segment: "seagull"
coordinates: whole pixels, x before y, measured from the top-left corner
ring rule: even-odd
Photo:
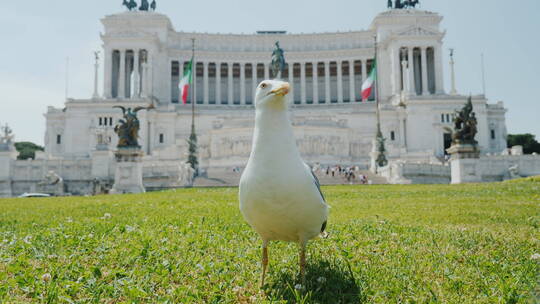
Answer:
[[[290,85],[286,82],[275,80],[264,80],[257,87],[255,97],[255,107],[256,111],[253,141],[250,157],[240,180],[239,189],[240,210],[245,220],[262,237],[262,264],[261,287],[263,287],[268,263],[268,245],[270,241],[284,241],[298,243],[300,248],[300,273],[303,283],[305,283],[306,247],[308,241],[319,236],[326,237],[326,226],[329,206],[327,205],[318,180],[310,168],[302,159],[296,144],[292,126],[288,116],[287,95],[290,90]]]

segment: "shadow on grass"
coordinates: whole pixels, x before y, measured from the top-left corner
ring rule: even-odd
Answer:
[[[348,265],[344,262],[336,260],[331,261],[325,260],[308,262],[306,269],[306,285],[299,290],[295,289],[295,285],[301,282],[297,274],[293,274],[289,271],[280,273],[269,285],[267,291],[270,291],[269,298],[286,300],[289,303],[365,303],[366,299],[362,293],[362,289],[358,284],[357,279]]]

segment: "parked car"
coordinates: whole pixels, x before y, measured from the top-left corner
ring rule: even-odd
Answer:
[[[48,197],[52,196],[50,194],[40,193],[25,193],[19,196],[20,198],[33,197]]]

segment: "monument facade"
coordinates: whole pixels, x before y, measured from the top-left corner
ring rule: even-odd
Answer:
[[[368,29],[348,32],[293,34],[280,31],[262,31],[252,34],[191,33],[176,30],[167,16],[151,9],[139,10],[134,9],[104,17],[101,21],[103,25],[103,75],[102,79],[104,91],[88,99],[68,99],[64,108],[49,107],[46,114],[45,152],[39,154],[36,163],[41,162],[45,169],[21,171],[18,178],[41,179],[50,170],[60,173],[69,189],[69,176],[87,172],[88,178],[110,183],[116,167],[112,151],[119,141],[114,129],[121,116],[115,105],[131,108],[152,104],[156,109],[139,112],[139,144],[142,152],[143,182],[146,187],[177,186],[188,155],[188,143],[191,127],[191,105],[182,105],[178,84],[192,55],[192,38],[196,39],[192,90],[187,103],[194,99],[200,173],[244,167],[249,156],[254,122],[253,94],[260,80],[272,77],[274,71],[291,84],[291,114],[298,143],[304,159],[311,163],[369,166],[372,143],[376,133],[376,107],[374,101],[361,101],[361,84],[367,77],[373,65],[375,35],[378,43],[378,72],[381,129],[384,139],[388,161],[398,160],[424,162],[444,159],[450,146],[454,112],[461,107],[468,98],[453,92],[447,94],[444,87],[443,54],[445,32],[439,28],[443,17],[437,13],[416,9],[412,0],[409,6],[389,9],[375,17]],[[502,102],[490,103],[482,94],[471,97],[478,125],[477,139],[480,153],[499,153],[506,148],[505,108]],[[61,174],[58,167],[70,164]],[[17,189],[26,188],[21,181]]]
[[[253,121],[253,95],[256,85],[263,79],[271,77],[273,51],[277,40],[286,54],[281,77],[292,84],[291,102],[293,118],[302,152],[308,161],[326,163],[368,163],[375,130],[375,103],[361,101],[360,89],[372,66],[374,53],[373,35],[377,35],[379,47],[379,79],[381,110],[381,126],[390,159],[426,160],[445,155],[450,142],[454,111],[462,106],[467,96],[445,94],[442,56],[444,32],[440,30],[441,16],[435,13],[414,9],[391,9],[376,16],[368,30],[318,34],[288,34],[281,32],[261,32],[249,35],[190,33],[176,31],[165,15],[150,11],[130,11],[103,17],[104,32],[101,36],[104,44],[104,91],[102,97],[85,100],[67,100],[65,110],[50,107],[47,113],[46,153],[48,157],[73,158],[89,157],[99,141],[95,131],[99,129],[116,145],[113,128],[120,115],[110,107],[117,104],[132,108],[154,103],[156,110],[141,115],[140,142],[145,155],[159,159],[165,153],[180,159],[185,159],[190,128],[191,107],[181,104],[178,85],[185,65],[191,58],[192,38],[195,38],[194,89],[192,98],[196,103],[196,121],[199,140],[200,168],[243,166],[248,158]],[[478,116],[478,143],[482,153],[497,153],[506,148],[505,108],[502,103],[490,104],[482,95],[471,97]]]

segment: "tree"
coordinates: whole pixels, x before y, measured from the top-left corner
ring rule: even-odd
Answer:
[[[197,148],[197,136],[195,132],[195,128],[194,124],[192,124],[191,133],[188,142],[188,149],[189,153],[188,158],[188,162],[195,171],[195,176],[197,176],[198,167]]]
[[[18,142],[14,144],[16,149],[19,153],[18,159],[21,160],[31,159],[35,159],[35,152],[38,151],[44,151],[44,148],[31,142]]]
[[[525,154],[540,153],[540,143],[535,139],[535,135],[527,133],[525,134],[509,134],[507,138],[507,142],[508,148],[511,148],[512,146],[521,145]]]

